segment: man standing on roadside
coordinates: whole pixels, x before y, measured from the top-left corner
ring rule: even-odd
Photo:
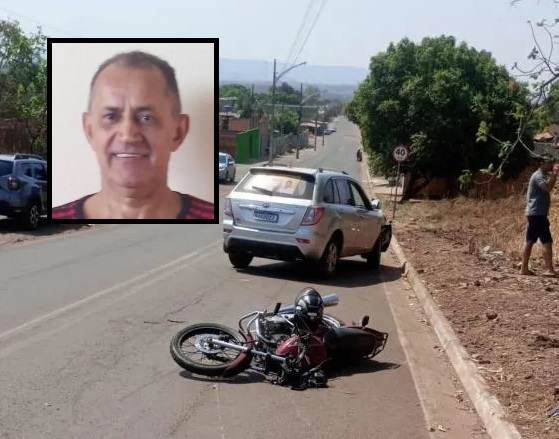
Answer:
[[[522,255],[522,264],[520,273],[524,275],[535,275],[529,268],[529,261],[533,245],[539,239],[543,246],[543,253],[545,268],[544,276],[555,276],[556,273],[553,267],[552,250],[552,245],[553,241],[550,229],[549,215],[550,203],[550,194],[556,182],[557,176],[557,168],[554,164],[555,160],[550,154],[544,154],[539,159],[539,167],[531,176],[528,185],[526,201],[526,208],[525,212],[527,219],[526,239],[524,245]]]

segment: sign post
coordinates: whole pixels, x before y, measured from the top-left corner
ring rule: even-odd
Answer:
[[[409,147],[406,145],[400,144],[395,146],[392,152],[392,157],[397,163],[397,173],[395,187],[395,192],[393,202],[393,216],[392,220],[394,220],[396,207],[396,202],[399,182],[400,180],[400,164],[405,161],[409,158]]]

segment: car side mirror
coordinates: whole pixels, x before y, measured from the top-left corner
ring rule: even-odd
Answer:
[[[373,210],[380,210],[381,208],[381,200],[379,199],[372,199],[371,201],[371,205]]]

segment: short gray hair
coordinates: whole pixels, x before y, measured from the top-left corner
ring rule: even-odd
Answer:
[[[130,68],[157,68],[163,74],[168,89],[173,99],[173,112],[177,114],[181,113],[181,102],[174,68],[166,61],[154,55],[141,51],[131,51],[133,52],[120,53],[110,58],[101,64],[92,79],[90,86],[90,93],[88,107],[89,108],[91,104],[93,91],[96,80],[102,71],[109,66],[118,63]]]

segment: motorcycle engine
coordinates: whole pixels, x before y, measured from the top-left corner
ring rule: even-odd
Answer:
[[[269,340],[275,343],[278,343],[287,338],[292,334],[292,326],[287,323],[284,318],[283,318],[276,315],[272,316],[267,316],[264,318],[260,319],[260,330],[262,335]]]

